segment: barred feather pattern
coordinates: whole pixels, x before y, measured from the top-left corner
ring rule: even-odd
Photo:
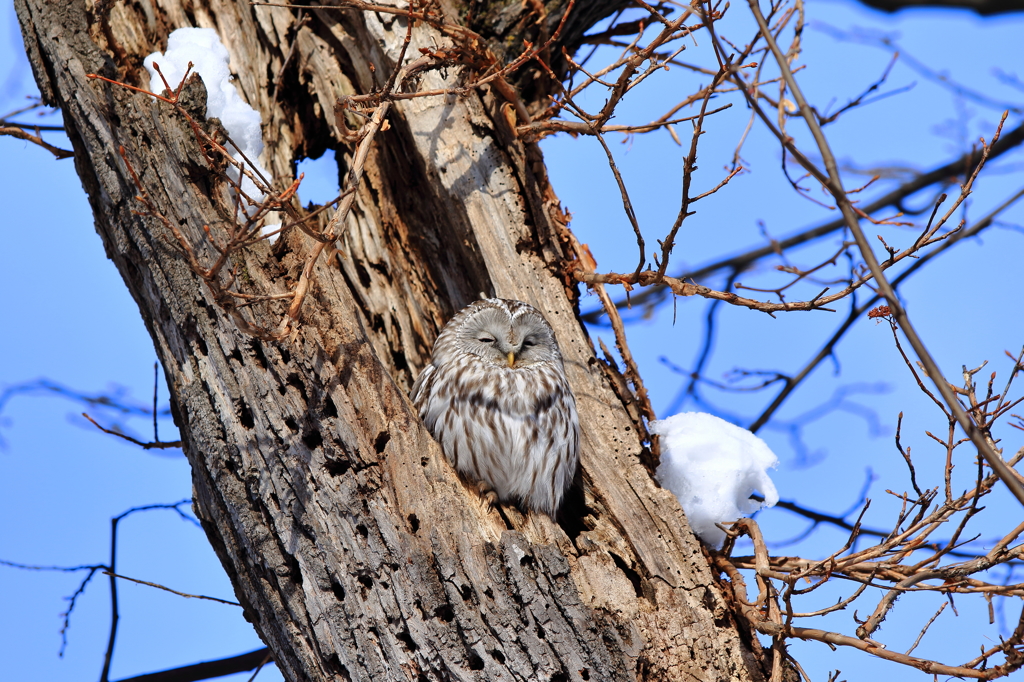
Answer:
[[[412,398],[429,431],[441,445],[446,458],[461,474],[494,490],[499,500],[519,503],[528,509],[544,512],[553,517],[574,477],[579,461],[579,424],[574,395],[564,373],[564,365],[550,325],[536,309],[524,302],[501,299],[484,299],[472,303],[453,317],[438,336],[430,362],[413,385]]]

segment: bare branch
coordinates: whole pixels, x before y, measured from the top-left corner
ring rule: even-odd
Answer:
[[[191,594],[178,591],[156,583],[137,579],[114,573],[110,571],[104,571],[104,575],[156,588],[180,596],[187,598],[192,598],[212,601],[229,605],[240,606],[242,605],[236,602],[208,596]]]
[[[140,446],[145,450],[158,449],[181,448],[182,444],[181,440],[169,442],[151,441],[153,442],[142,442],[132,437],[115,430],[108,429],[102,426],[86,413],[82,412],[81,415],[103,432],[123,439]],[[155,415],[154,417],[154,425],[155,423]]]
[[[271,656],[269,648],[262,648],[241,655],[199,663],[172,669],[122,679],[116,682],[196,682],[202,680],[226,676],[255,669],[262,666]]]
[[[19,126],[14,126],[9,124],[5,126],[0,126],[0,135],[5,135],[10,136],[30,142],[45,149],[54,155],[56,159],[70,158],[74,156],[74,152],[66,150],[53,146],[46,142],[39,136],[28,133]]]
[[[871,272],[880,291],[893,311],[893,316],[914,349],[960,426],[971,439],[980,453],[993,468],[1020,503],[1024,506],[1024,488],[962,408],[942,378],[941,372],[912,325],[898,297],[887,280],[864,235],[850,201],[844,191],[834,157],[817,121],[798,86],[785,58],[770,32],[756,0],[749,0],[750,7],[793,95],[822,155],[828,173],[827,177],[821,176],[820,171],[801,154],[793,154],[806,169],[820,179],[831,192],[843,214],[847,226],[855,238],[864,260]],[[987,144],[983,149],[982,158],[971,179],[976,176],[988,154]],[[999,127],[1006,117],[1005,112]]]

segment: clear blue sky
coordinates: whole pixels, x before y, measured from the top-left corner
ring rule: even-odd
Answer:
[[[0,277],[8,301],[0,346],[0,390],[44,377],[87,394],[122,391],[126,402],[145,406],[152,398],[154,352],[132,299],[105,255],[73,165],[22,141],[0,137],[0,181],[7,192],[9,217],[2,232],[8,253]],[[80,405],[40,392],[11,398],[0,414],[0,559],[33,564],[74,565],[107,562],[110,518],[134,506],[178,501],[192,494],[187,461],[178,453],[151,454],[103,435],[79,417]],[[871,525],[885,526],[894,510],[883,491],[907,489],[903,465],[891,443],[898,412],[905,411],[904,441],[913,447],[925,485],[938,485],[938,449],[923,433],[943,430],[942,416],[918,393],[896,353],[887,327],[863,322],[839,345],[839,374],[824,364],[778,415],[783,425],[824,403],[839,389],[849,391],[837,408],[804,426],[801,450],[778,424],[760,432],[784,462],[774,476],[782,498],[836,513],[855,502],[869,470],[875,474]],[[824,27],[869,27],[897,36],[904,53],[996,99],[1024,107],[1024,93],[998,81],[994,67],[1023,76],[1019,48],[1024,20],[1011,16],[982,21],[967,13],[917,11],[888,16],[845,2],[810,2],[800,77],[813,104],[844,103],[878,78],[890,55],[877,47],[837,41]],[[1005,377],[1005,350],[1017,351],[1024,342],[1024,317],[1020,313],[1024,209],[1020,205],[1004,214],[1005,224],[942,257],[901,289],[916,325],[948,375],[986,360]],[[885,88],[914,85],[911,90],[850,113],[826,131],[841,161],[860,167],[898,165],[926,169],[963,152],[965,141],[990,136],[999,112],[931,82],[900,61]],[[74,610],[65,657],[59,660],[61,612],[81,576],[0,569],[0,651],[11,679],[90,680],[99,676],[109,619],[106,577],[96,577]],[[142,586],[121,583],[121,626],[111,679],[244,652],[261,644],[236,607],[184,599]],[[742,154],[753,171],[702,203],[683,228],[673,265],[697,265],[761,242],[758,219],[772,236],[783,236],[833,216],[793,193],[780,176],[778,148],[756,123]],[[556,191],[573,216],[572,228],[592,249],[602,272],[635,267],[632,235],[597,143],[560,135],[543,143]],[[168,511],[149,511],[121,523],[119,572],[193,593],[233,599],[232,589],[200,530]],[[734,367],[796,371],[841,321],[832,313],[768,316],[725,306],[718,317],[717,348],[706,374],[717,380]],[[705,302],[680,299],[674,326],[670,306],[629,327],[630,340],[660,416],[666,416],[683,381],[658,360],[662,357],[689,369],[699,349]],[[675,216],[683,151],[663,132],[611,144],[631,190],[649,244],[663,235]],[[946,609],[916,653],[955,664],[974,656],[979,644],[998,638],[999,626],[985,627],[984,606],[960,598],[958,618]],[[927,679],[923,674],[858,653],[795,642],[790,648],[816,682],[838,667],[844,678]],[[0,114],[34,91],[11,4],[0,2]],[[746,109],[739,103],[707,124],[695,184],[705,190],[719,181],[745,122]],[[628,99],[617,122],[645,122],[708,78],[675,68]],[[914,602],[906,596],[880,632],[880,639],[903,651],[942,600],[934,594]],[[1021,153],[1005,156],[980,183],[967,214],[972,219],[1020,188]],[[706,392],[715,412],[748,424],[770,397]],[[777,547],[778,553],[820,556],[841,545],[840,534],[824,529],[800,545]],[[804,528],[784,512],[771,511],[759,516],[769,538],[782,541]],[[320,199],[335,187],[323,164],[310,164],[303,199]],[[90,408],[105,424],[119,421],[144,438],[152,432],[147,420]],[[1000,492],[990,503],[992,517],[1020,519],[1022,510]],[[741,41],[750,33],[738,4],[728,37]],[[852,631],[850,612],[813,626]],[[806,266],[834,245],[834,241],[793,256]],[[888,226],[886,240],[905,245],[912,233]],[[1013,452],[1024,442],[1019,432],[1006,429],[1004,445]],[[767,272],[740,279],[753,287],[776,280]],[[801,608],[816,608],[848,589],[843,586]],[[708,46],[700,42],[684,58],[706,60]],[[160,435],[171,439],[174,427],[163,418]],[[280,679],[271,668],[257,679]],[[594,329],[610,344],[610,332]]]

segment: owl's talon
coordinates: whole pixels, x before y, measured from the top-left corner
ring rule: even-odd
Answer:
[[[498,495],[491,485],[485,481],[480,481],[477,485],[477,491],[483,498],[487,505],[488,512],[492,511],[498,503]]]

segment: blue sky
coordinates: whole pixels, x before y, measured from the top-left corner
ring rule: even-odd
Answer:
[[[88,395],[119,392],[126,403],[145,407],[152,399],[155,355],[135,305],[103,249],[71,160],[57,161],[29,143],[1,138],[0,181],[7,190],[9,217],[2,232],[9,255],[0,275],[7,297],[5,333],[0,336],[0,390],[44,377]],[[174,452],[151,454],[100,433],[80,417],[82,406],[44,390],[13,396],[0,411],[0,515],[0,559],[38,565],[75,565],[107,562],[110,518],[138,505],[176,502],[192,494],[186,459]],[[799,447],[787,431],[771,424],[760,433],[783,461],[773,476],[782,498],[834,513],[853,504],[871,471],[871,526],[886,526],[894,508],[884,489],[906,490],[904,467],[892,444],[897,413],[904,411],[904,441],[913,447],[925,485],[938,485],[938,448],[923,433],[943,430],[943,419],[914,386],[886,327],[864,321],[839,344],[837,365],[823,364],[777,416],[788,423],[845,391],[838,408],[804,426]],[[981,20],[968,13],[917,11],[888,16],[847,2],[810,2],[799,77],[812,104],[844,103],[873,83],[891,56],[879,47],[838,40],[830,29],[867,28],[891,36],[908,56],[1001,101],[1024,106],[1024,93],[1000,81],[993,69],[1024,76],[1019,49],[1024,20],[1013,16]],[[1024,207],[1016,206],[980,238],[959,246],[911,279],[900,291],[921,334],[949,376],[986,360],[1005,379],[1005,350],[1016,352],[1024,341],[1021,314]],[[913,88],[848,114],[826,130],[841,162],[861,168],[897,165],[926,169],[950,159],[981,135],[990,138],[999,110],[955,94],[899,61],[884,88]],[[75,607],[64,658],[59,658],[61,614],[82,575],[0,569],[0,645],[11,679],[82,680],[99,676],[109,619],[107,578],[98,575]],[[757,123],[742,153],[751,170],[699,205],[682,230],[671,269],[699,264],[763,243],[757,220],[776,238],[832,217],[827,210],[795,195],[779,172],[779,149]],[[141,585],[120,584],[121,626],[111,679],[244,652],[262,645],[236,607],[179,598]],[[556,135],[543,145],[556,191],[573,216],[572,229],[593,251],[601,272],[635,267],[632,233],[597,141]],[[191,593],[234,599],[231,587],[200,530],[169,510],[137,513],[120,524],[118,571]],[[724,306],[718,317],[716,350],[705,374],[719,381],[732,368],[796,371],[840,322],[841,312],[768,316]],[[649,243],[662,236],[675,215],[683,153],[664,132],[610,140]],[[627,328],[658,414],[665,417],[683,382],[659,358],[689,369],[700,349],[704,301],[679,300],[674,325],[671,305]],[[956,664],[999,635],[998,625],[986,626],[985,605],[960,598],[957,617],[946,609],[916,653]],[[924,674],[857,653],[796,641],[790,649],[815,681],[837,667],[851,681],[871,675],[925,680]],[[719,182],[746,121],[747,109],[736,99],[733,108],[709,120],[694,181],[701,192]],[[0,14],[0,111],[12,110],[33,89],[10,2],[2,1]],[[620,110],[617,123],[647,122],[703,81],[681,68],[640,87]],[[1021,153],[1004,156],[983,176],[966,214],[973,219],[1020,188]],[[904,599],[880,632],[880,639],[903,651],[942,600],[936,595]],[[708,392],[707,408],[749,424],[771,396]],[[336,174],[323,160],[308,164],[302,199],[321,200],[336,187]],[[841,534],[824,528],[801,545],[778,547],[779,553],[821,556],[842,544]],[[804,526],[782,511],[768,511],[758,518],[772,541],[792,537]],[[152,423],[100,408],[88,410],[105,424],[119,422],[148,440]],[[990,518],[1020,519],[1020,508],[1001,491],[990,498]],[[811,265],[836,244],[834,240],[793,254],[800,264]],[[725,35],[740,40],[750,30],[738,4]],[[843,612],[813,626],[851,631],[850,613]],[[910,232],[890,227],[879,229],[890,243],[907,243]],[[740,278],[752,287],[778,280],[769,270]],[[684,55],[692,61],[708,59],[707,46],[700,41]],[[849,590],[838,585],[816,598],[815,608]],[[1007,428],[1003,445],[1015,452],[1024,438]],[[165,418],[159,423],[163,438],[173,437],[173,425]],[[609,330],[591,329],[611,345]],[[258,680],[281,679],[270,668]],[[988,534],[1006,529],[993,521]],[[792,123],[798,142],[807,140]]]

